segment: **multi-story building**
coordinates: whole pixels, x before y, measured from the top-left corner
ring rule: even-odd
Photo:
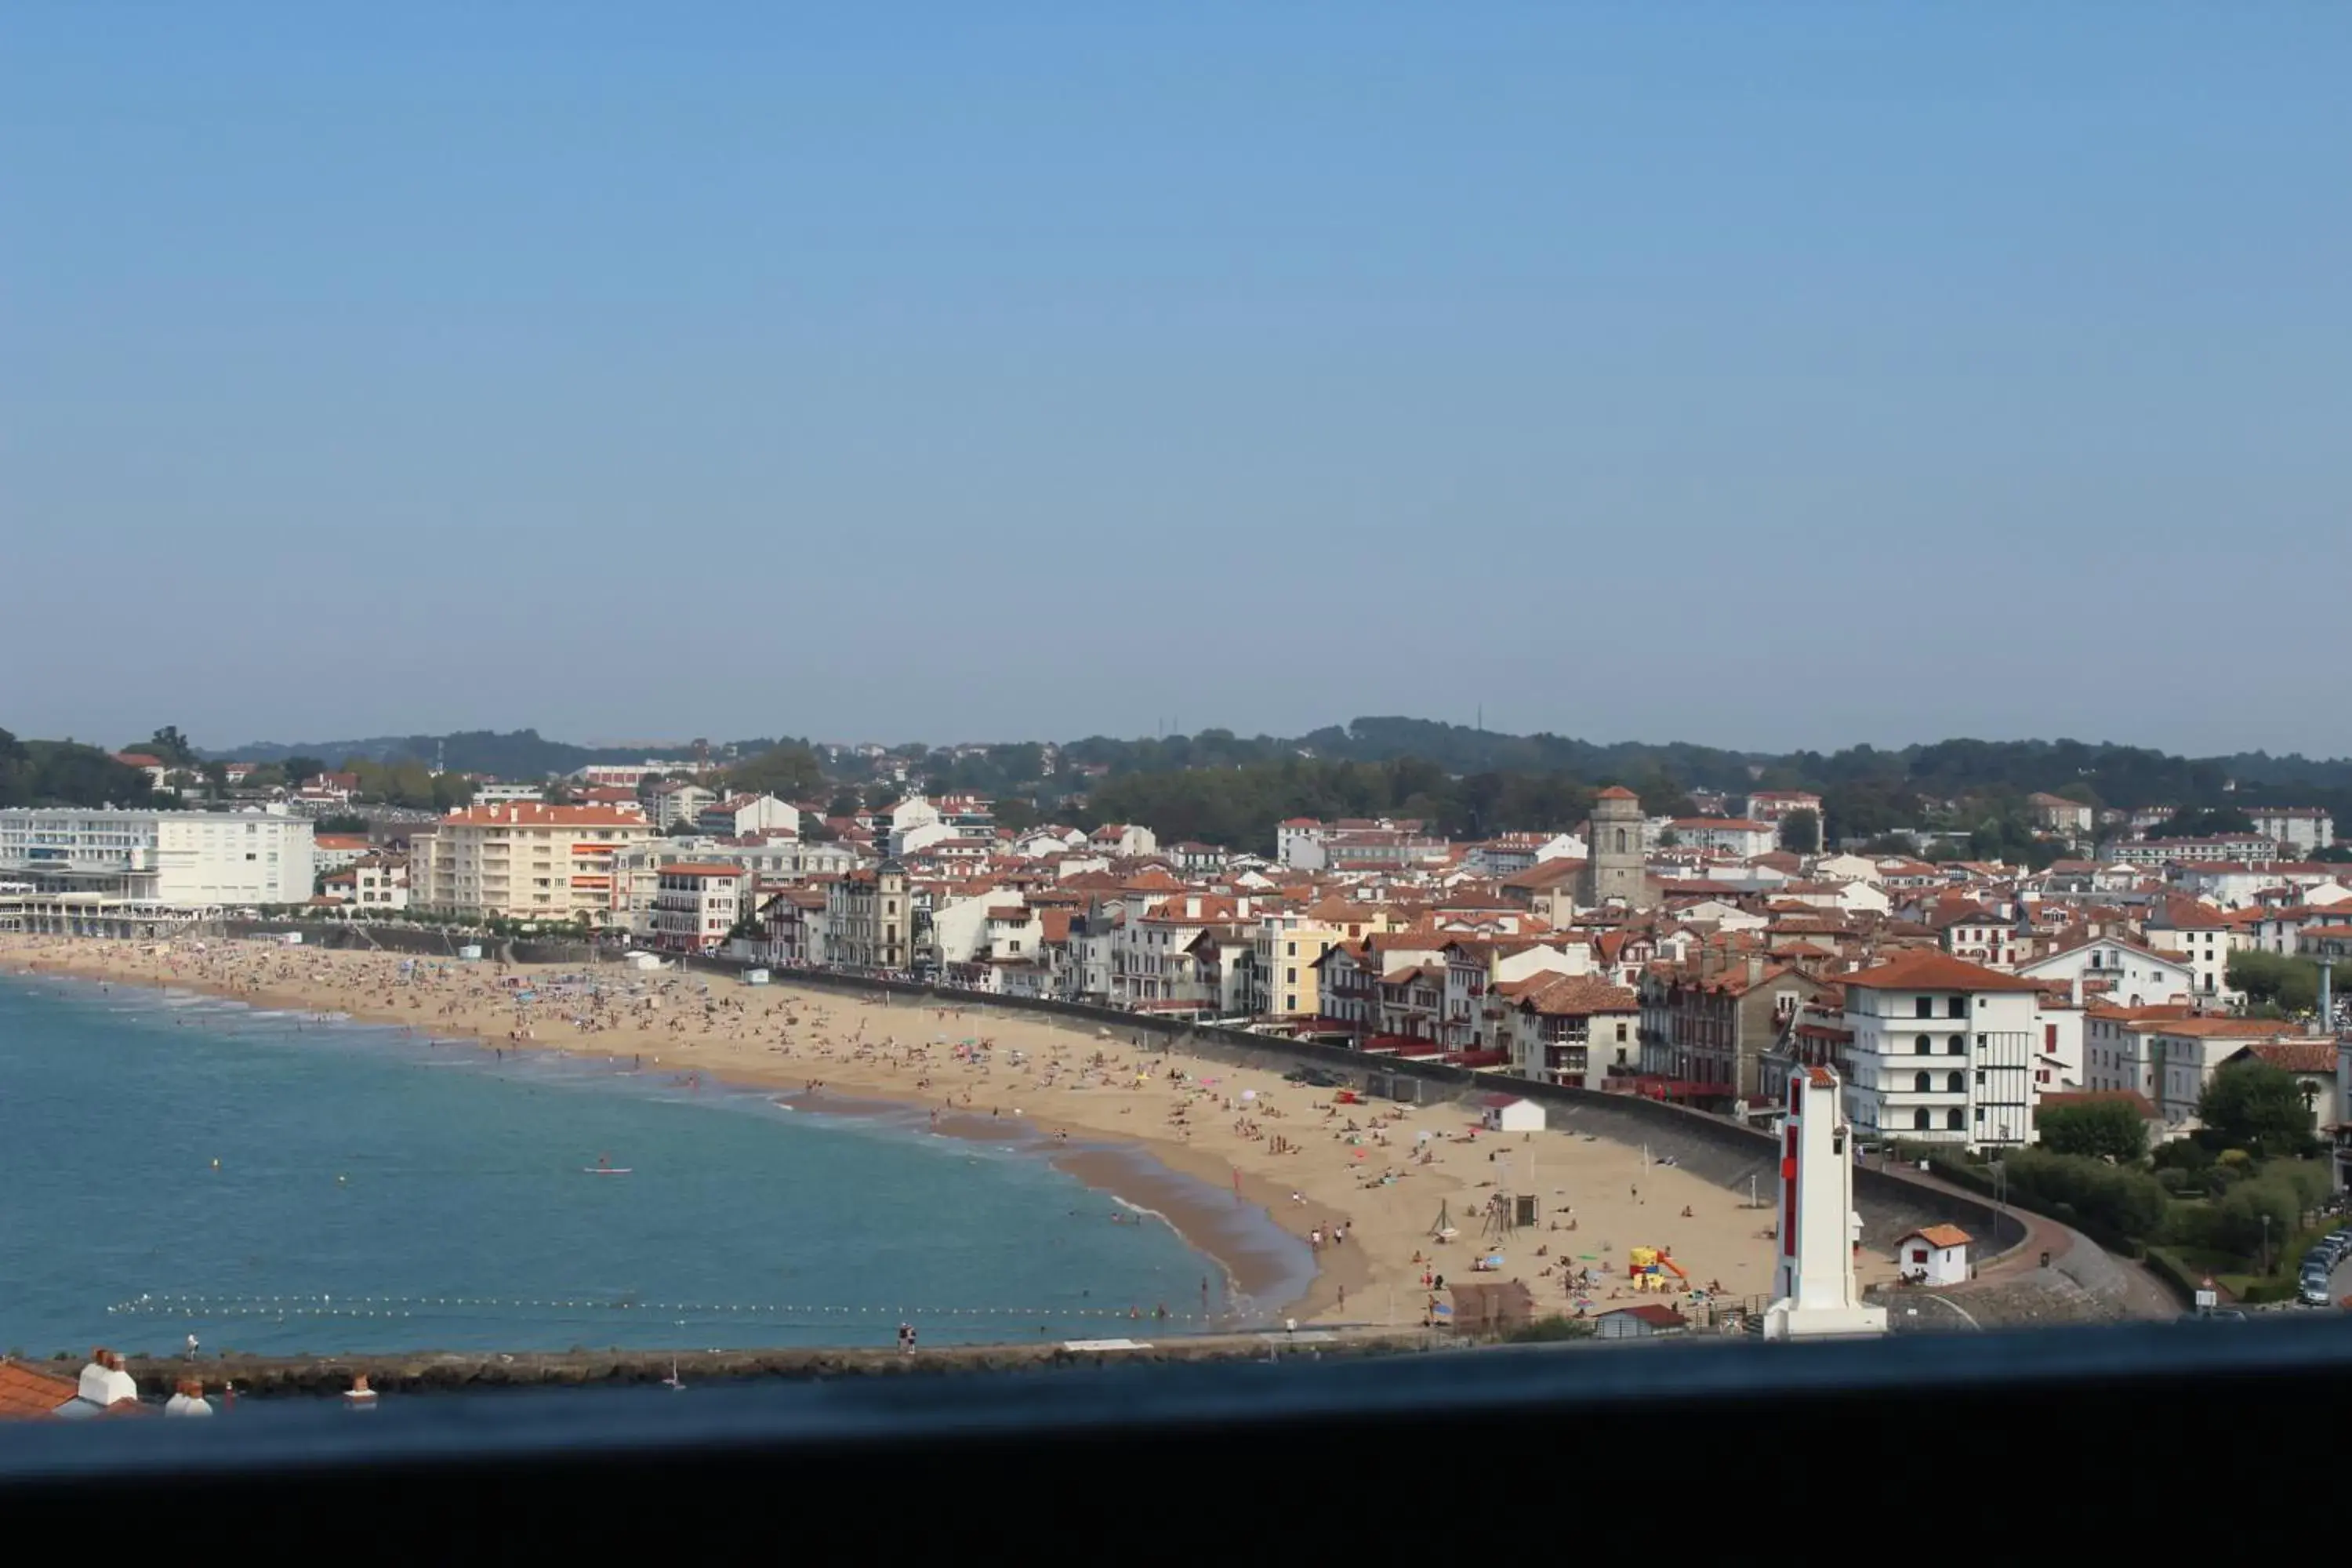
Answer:
[[[2117,863],[2138,866],[2231,863],[2262,864],[2280,859],[2278,840],[2266,836],[2234,834],[2199,837],[2147,839],[2115,843],[2107,847],[2107,856]]]
[[[649,797],[654,826],[665,832],[681,823],[697,823],[702,812],[715,804],[718,798],[713,792],[698,784],[681,780],[673,780],[656,785]]]
[[[1839,977],[1844,989],[1843,1027],[1851,1031],[1847,1110],[1864,1136],[1970,1145],[2015,1145],[2032,1142],[2032,1072],[2039,1022],[2035,983],[1937,952],[1912,950],[1873,968]]]
[[[1822,815],[1822,802],[1818,795],[1801,791],[1764,791],[1750,793],[1746,801],[1746,816],[1748,820],[1775,826],[1786,817],[1800,810],[1812,812],[1817,821]]]
[[[824,950],[823,929],[827,900],[824,887],[788,887],[767,898],[760,911],[767,937],[762,957],[770,963],[782,967],[812,966],[822,960]]]
[[[2133,1007],[2191,1001],[2199,993],[2197,970],[2185,959],[2160,952],[2121,936],[2101,936],[2080,942],[2017,965],[2017,973],[2029,980],[2047,984],[2067,983],[2078,1000]]]
[[[2254,940],[2248,923],[2230,921],[2219,911],[2194,900],[2173,899],[2144,920],[2141,930],[2152,948],[2177,953],[2192,968],[2194,991],[2199,996],[2233,1003],[2242,995],[2227,983],[2227,966],[2231,952],[2252,945]]]
[[[641,812],[625,807],[515,803],[456,809],[440,819],[429,837],[420,834],[412,840],[411,902],[414,907],[460,916],[573,921],[603,927],[625,917],[625,908],[616,876],[618,856],[650,838],[653,830]]]
[[[1759,951],[1738,954],[1715,970],[1716,955],[1704,951],[1690,963],[1645,974],[1640,988],[1642,1072],[1685,1084],[1686,1093],[1704,1103],[1754,1099],[1762,1093],[1762,1059],[1788,1028],[1801,1005],[1824,994],[1823,985],[1793,967],[1769,963]]]
[[[905,971],[912,967],[915,943],[915,908],[904,865],[887,858],[871,870],[853,871],[838,880],[825,884],[824,960],[831,964],[859,970]]]
[[[709,803],[699,809],[695,820],[702,831],[721,837],[742,837],[753,835],[798,836],[800,814],[797,808],[769,794],[737,794]]]
[[[2310,855],[2334,846],[2334,826],[2331,814],[2323,808],[2258,806],[2245,808],[2245,816],[2252,822],[2256,833],[2278,841],[2285,852]]]
[[[2049,793],[2033,793],[2027,797],[2027,807],[2036,827],[2047,832],[2074,836],[2089,834],[2095,826],[2095,813],[2091,805]]]
[[[659,868],[652,913],[652,934],[655,944],[664,950],[688,952],[707,952],[720,946],[749,910],[750,876],[739,866],[680,861]]]
[[[1261,910],[1257,917],[1246,1010],[1256,1015],[1312,1017],[1321,1014],[1319,959],[1335,944],[1362,939],[1367,933],[1391,930],[1394,912],[1377,906],[1356,905],[1332,898],[1304,910]]]
[[[313,872],[331,872],[346,868],[372,852],[374,847],[368,836],[364,833],[352,835],[331,834],[315,834],[313,839]]]
[[[142,936],[235,906],[305,903],[313,894],[313,825],[306,818],[254,812],[135,811],[64,807],[0,809],[0,880],[22,884],[21,918],[26,931]]]
[[[1516,983],[1523,988],[1511,1012],[1507,1038],[1514,1072],[1521,1077],[1575,1087],[1598,1088],[1612,1068],[1632,1072],[1638,1062],[1640,1001],[1633,992],[1595,976],[1544,975]]]
[[[1680,846],[1724,852],[1743,858],[1770,852],[1777,840],[1777,830],[1771,824],[1748,819],[1698,817],[1675,819],[1666,825]]]
[[[409,905],[410,890],[408,857],[399,855],[379,854],[363,857],[351,867],[353,879],[353,901],[362,913],[404,910]]]

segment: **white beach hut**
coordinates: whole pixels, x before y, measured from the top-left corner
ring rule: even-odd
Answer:
[[[1969,1248],[1973,1237],[1958,1227],[1951,1225],[1936,1225],[1909,1232],[1896,1243],[1895,1258],[1901,1276],[1933,1287],[1963,1283],[1969,1275]]]
[[[1531,1099],[1496,1093],[1482,1098],[1482,1121],[1488,1130],[1503,1132],[1529,1132],[1545,1130],[1547,1118],[1544,1107]]]

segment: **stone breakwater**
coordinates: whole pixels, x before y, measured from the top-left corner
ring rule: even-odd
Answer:
[[[183,1378],[199,1378],[212,1398],[230,1384],[238,1398],[339,1396],[361,1375],[383,1395],[576,1387],[660,1386],[673,1378],[689,1384],[772,1380],[814,1381],[847,1376],[930,1375],[1140,1363],[1167,1365],[1263,1361],[1276,1355],[1370,1356],[1411,1353],[1458,1341],[1424,1332],[1339,1336],[1304,1331],[1295,1338],[1277,1332],[1157,1340],[1149,1339],[920,1348],[911,1355],[886,1348],[655,1352],[578,1351],[517,1354],[443,1352],[299,1358],[225,1357],[131,1359],[125,1363],[145,1397],[165,1398]]]

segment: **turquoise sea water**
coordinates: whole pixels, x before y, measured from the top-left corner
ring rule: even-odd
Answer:
[[[537,1052],[502,1060],[467,1043],[434,1044],[399,1030],[248,1008],[199,994],[0,975],[0,1347],[42,1355],[103,1343],[129,1352],[171,1352],[193,1331],[206,1349],[289,1354],[427,1349],[698,1348],[891,1343],[902,1317],[929,1342],[1127,1335],[1164,1303],[1178,1329],[1231,1310],[1222,1272],[1164,1224],[1146,1219],[1054,1169],[1037,1152],[932,1136],[917,1116],[838,1117],[792,1111],[757,1092],[688,1088],[670,1076]],[[631,1175],[589,1175],[602,1154]]]

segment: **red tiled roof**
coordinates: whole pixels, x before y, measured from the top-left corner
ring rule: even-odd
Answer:
[[[1958,1226],[1948,1224],[1938,1224],[1909,1232],[1901,1239],[1906,1241],[1916,1237],[1937,1247],[1961,1247],[1969,1244],[1973,1237]]]
[[[2336,1070],[2336,1047],[2334,1043],[2325,1040],[2256,1043],[2247,1047],[2242,1054],[2248,1054],[2271,1066],[2291,1073],[2324,1075],[2333,1075]]]
[[[1838,977],[1848,989],[2032,993],[2040,989],[2036,983],[2015,974],[1995,971],[1935,952],[1916,950],[1903,953],[1873,968]]]
[[[76,1380],[40,1371],[13,1360],[0,1361],[0,1420],[31,1420],[49,1417],[62,1405],[77,1397],[79,1385]]]

